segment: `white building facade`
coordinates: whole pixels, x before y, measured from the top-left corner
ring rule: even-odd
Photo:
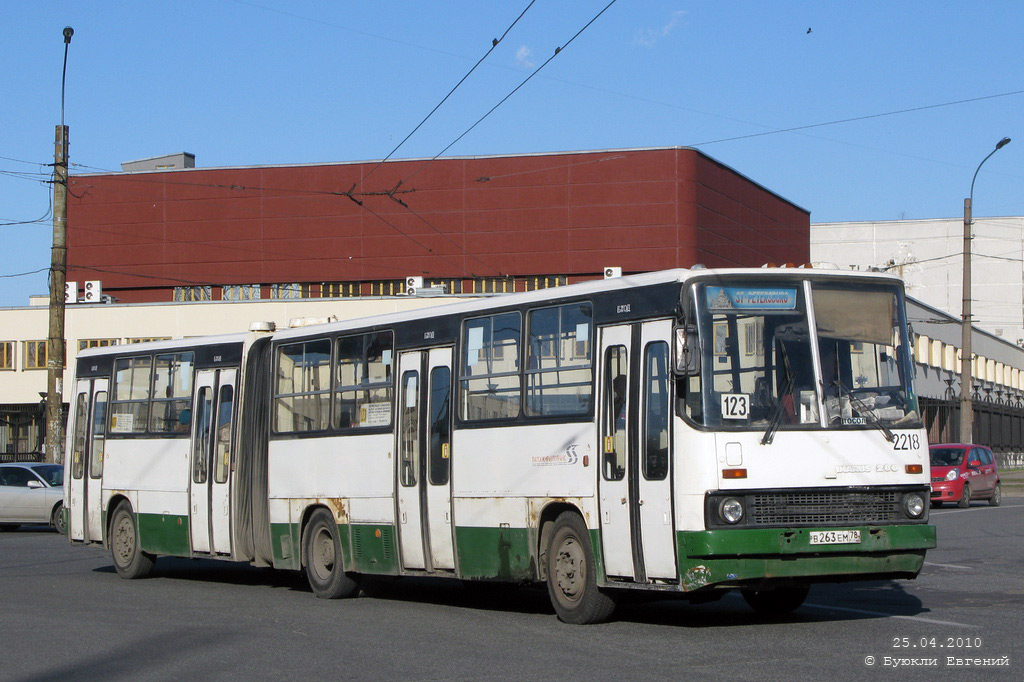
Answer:
[[[945,219],[826,223],[812,224],[810,234],[811,260],[835,263],[841,268],[877,269],[898,274],[905,280],[908,295],[957,317],[962,314],[963,218]],[[1024,217],[999,217],[995,218],[975,218],[973,223],[971,296],[973,322],[975,326],[1016,345],[1024,345]]]

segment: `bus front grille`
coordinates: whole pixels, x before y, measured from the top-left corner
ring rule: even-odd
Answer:
[[[750,522],[756,526],[805,525],[840,525],[890,523],[901,519],[899,494],[893,491],[792,491],[775,493],[759,493],[752,496],[752,504],[748,510]]]

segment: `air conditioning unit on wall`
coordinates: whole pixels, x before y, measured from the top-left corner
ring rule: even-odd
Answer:
[[[622,267],[605,267],[603,271],[605,279],[621,277],[622,275]]]
[[[405,278],[406,294],[412,296],[416,294],[416,291],[422,289],[424,286],[424,278],[421,276],[409,276]]]
[[[84,301],[88,303],[102,303],[102,282],[98,280],[93,280],[91,281],[86,281],[85,286]]]

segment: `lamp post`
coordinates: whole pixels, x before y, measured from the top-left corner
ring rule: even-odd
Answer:
[[[64,42],[65,46],[61,90],[61,122],[56,129],[53,186],[54,190],[53,213],[53,231],[49,280],[49,318],[47,348],[47,388],[45,412],[46,436],[45,461],[54,463],[62,461],[64,439],[64,426],[62,417],[65,344],[64,333],[66,271],[66,226],[68,151],[68,128],[64,124],[64,98],[68,49],[74,32],[73,28],[69,26],[63,29]]]
[[[960,442],[973,443],[973,410],[971,392],[973,382],[972,371],[971,270],[972,208],[974,184],[981,167],[993,154],[1012,140],[1004,136],[995,147],[979,164],[972,178],[969,197],[964,200],[963,272],[962,293],[962,329],[960,385]]]

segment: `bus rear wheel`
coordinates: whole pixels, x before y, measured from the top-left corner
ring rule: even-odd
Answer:
[[[609,618],[616,607],[614,601],[597,587],[595,565],[589,533],[580,516],[572,512],[564,512],[555,519],[547,550],[547,586],[550,600],[560,620],[572,624],[587,624],[601,622]]]
[[[311,516],[303,534],[303,560],[306,577],[316,597],[326,599],[335,599],[356,596],[360,585],[354,576],[344,571],[344,563],[338,537],[338,527],[332,515],[325,509],[317,509]]]
[[[120,577],[127,579],[134,579],[147,577],[151,573],[155,560],[154,556],[141,550],[137,528],[134,516],[130,505],[123,501],[115,510],[110,527],[110,545],[113,562]]]
[[[768,590],[743,590],[742,595],[749,606],[756,612],[762,615],[773,617],[781,617],[787,615],[801,606],[809,593],[809,586],[792,586],[780,587]]]

